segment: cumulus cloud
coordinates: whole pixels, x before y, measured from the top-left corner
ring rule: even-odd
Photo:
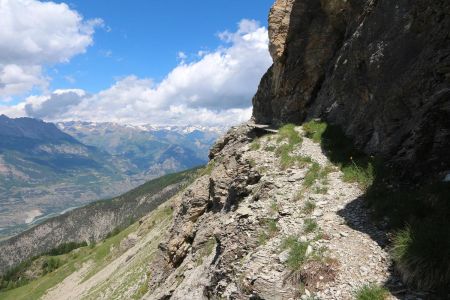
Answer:
[[[36,0],[0,0],[0,98],[7,99],[12,96],[29,91],[34,87],[45,88],[48,84],[49,79],[42,74],[42,67],[45,66],[69,61],[73,56],[84,52],[93,42],[93,34],[96,26],[102,25],[102,19],[84,20],[76,11],[72,10],[64,3],[44,2]]]
[[[177,55],[182,61],[158,84],[147,78],[141,78],[131,75],[117,81],[113,86],[94,95],[89,95],[82,91],[63,91],[40,97],[30,97],[15,108],[15,113],[21,111],[25,115],[53,121],[74,120],[107,121],[138,124],[142,123],[179,125],[184,124],[223,125],[235,124],[249,119],[251,112],[251,99],[256,91],[260,79],[272,62],[268,50],[268,30],[252,20],[242,20],[236,32],[224,32],[218,35],[223,45],[214,51],[202,53],[197,60],[186,63],[188,55],[184,53]],[[0,107],[0,112],[6,109]]]

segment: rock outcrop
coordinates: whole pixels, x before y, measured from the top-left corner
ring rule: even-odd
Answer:
[[[283,167],[277,150],[288,142],[280,135],[265,135],[251,142],[258,134],[258,130],[250,123],[233,129],[213,148],[211,154],[212,160],[204,173],[178,197],[174,201],[174,220],[165,240],[160,245],[154,261],[149,265],[149,292],[143,299],[304,299],[309,296],[317,296],[321,299],[352,299],[355,290],[365,284],[374,282],[387,285],[395,290],[405,290],[392,268],[389,256],[384,247],[387,241],[386,235],[374,226],[362,201],[358,200],[364,192],[357,184],[344,182],[338,168],[332,166],[321,150],[320,145],[305,137],[299,137],[304,140],[298,144],[290,155],[304,162]],[[316,167],[318,178],[311,180],[311,172]],[[302,127],[297,127],[295,132],[302,136]],[[392,295],[388,299],[399,299]]]
[[[379,0],[277,0],[271,11],[269,20],[270,50],[274,63],[262,80],[258,91],[253,100],[254,108],[253,116],[257,123],[276,124],[292,122],[300,123],[308,119],[320,117],[330,123],[340,126],[359,148],[370,154],[380,155],[392,162],[399,163],[409,172],[418,176],[432,174],[443,179],[450,169],[450,156],[446,154],[450,147],[450,2],[443,0],[430,1],[420,0],[393,1]]]

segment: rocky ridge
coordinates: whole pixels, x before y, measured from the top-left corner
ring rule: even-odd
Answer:
[[[388,284],[392,292],[390,299],[397,299],[397,293],[404,291],[402,284],[393,272],[390,259],[386,251],[386,236],[369,221],[367,211],[360,198],[363,192],[356,183],[343,182],[341,171],[331,165],[318,144],[303,136],[303,143],[296,146],[291,155],[306,158],[304,163],[283,167],[276,149],[289,142],[278,136],[266,135],[251,143],[259,134],[250,123],[233,129],[213,147],[210,155],[213,159],[209,166],[209,172],[196,180],[175,203],[174,221],[166,239],[160,246],[160,251],[151,265],[150,292],[145,299],[297,299],[315,295],[322,299],[352,299],[356,288],[368,283]],[[289,268],[290,251],[282,246],[294,237],[299,239],[295,242],[306,246],[301,269]],[[317,164],[324,176],[306,184],[309,171]],[[412,296],[402,295],[404,299],[416,299]],[[296,127],[297,132],[301,134],[301,127]],[[308,203],[314,207],[307,209]]]

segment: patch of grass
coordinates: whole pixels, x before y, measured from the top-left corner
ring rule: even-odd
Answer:
[[[301,242],[297,240],[293,235],[284,239],[281,246],[283,250],[289,249],[288,258],[286,262],[287,266],[293,271],[299,270],[302,266],[306,260],[306,253],[309,243],[305,242]]]
[[[270,207],[270,213],[274,215],[277,214],[278,214],[279,210],[279,208],[278,204],[275,200],[271,202]]]
[[[293,124],[287,124],[278,129],[278,137],[277,141],[280,142],[285,139],[287,139],[289,144],[292,145],[296,145],[301,143],[302,141],[301,137],[295,129],[296,126]]]
[[[281,142],[287,140],[287,143],[279,146],[276,151],[276,153],[280,158],[281,169],[285,169],[288,168],[299,162],[299,157],[291,155],[292,151],[294,150],[295,146],[301,143],[302,141],[301,137],[295,129],[295,125],[289,124],[284,126],[279,129],[277,142]]]
[[[303,183],[304,187],[310,187],[314,184],[317,179],[319,179],[321,169],[320,165],[316,162],[314,162],[306,174]]]
[[[61,260],[58,258],[53,257],[49,257],[45,259],[42,265],[42,269],[44,274],[50,273],[59,268],[62,264]]]
[[[274,236],[279,230],[277,224],[277,220],[275,219],[268,219],[266,222],[267,229],[269,234],[269,236]]]
[[[306,136],[311,139],[315,142],[317,143],[321,142],[322,137],[327,128],[327,124],[323,122],[313,120],[311,121],[303,124],[303,129],[305,133]]]
[[[318,227],[318,226],[317,222],[313,219],[305,219],[304,222],[304,232],[307,233],[311,233],[315,231]]]
[[[326,194],[328,192],[328,188],[326,187],[316,187],[314,191],[317,194]]]
[[[296,202],[301,200],[302,198],[303,200],[305,190],[303,188],[299,190],[295,193],[293,200],[296,201]]]
[[[270,152],[274,152],[276,150],[276,146],[272,145],[268,145],[263,149],[266,151]]]
[[[303,210],[304,213],[307,214],[311,214],[314,210],[316,208],[316,204],[312,201],[311,200],[307,200],[304,205]]]
[[[355,293],[356,300],[383,300],[387,299],[388,295],[388,291],[383,287],[381,287],[375,284],[367,284],[358,289]]]
[[[258,245],[262,245],[266,244],[268,240],[274,237],[279,231],[279,230],[276,219],[267,219],[260,221],[262,222],[261,224],[263,228],[259,231],[258,238]]]
[[[394,237],[392,252],[392,256],[396,264],[397,268],[402,274],[405,282],[423,289],[435,289],[444,295],[450,291],[449,283],[450,281],[450,235],[449,231],[450,222],[447,220],[428,220],[428,221],[413,224],[397,232]]]
[[[250,149],[254,151],[256,151],[260,149],[261,147],[260,139],[255,139],[250,145]]]
[[[357,182],[366,191],[370,185],[371,186],[374,180],[374,168],[372,163],[369,161],[365,167],[361,167],[354,161],[352,157],[350,157],[351,163],[350,165],[344,166],[342,167],[342,171],[344,175],[342,179],[346,182]]]
[[[269,239],[269,237],[267,233],[263,230],[261,230],[258,235],[258,245],[265,245]]]
[[[146,280],[139,288],[136,293],[137,294],[134,294],[132,298],[138,300],[136,299],[141,299],[149,290],[149,284]]]

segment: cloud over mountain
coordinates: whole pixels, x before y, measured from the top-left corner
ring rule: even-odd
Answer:
[[[92,95],[80,90],[61,90],[45,96],[33,96],[13,107],[0,107],[0,111],[14,115],[24,115],[41,118],[52,121],[77,120],[102,121],[113,121],[127,123],[184,124],[220,125],[237,123],[249,119],[251,112],[251,99],[256,90],[260,79],[272,62],[268,50],[268,36],[266,28],[260,26],[256,21],[242,19],[236,32],[222,32],[219,36],[223,45],[214,51],[200,53],[199,58],[190,62],[186,62],[187,55],[183,53],[183,59],[161,82],[156,83],[149,79],[130,75],[117,81],[109,88]]]

